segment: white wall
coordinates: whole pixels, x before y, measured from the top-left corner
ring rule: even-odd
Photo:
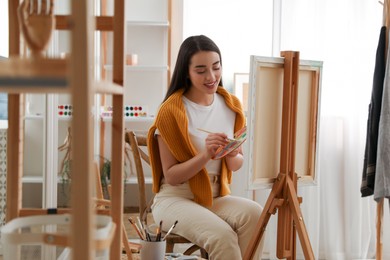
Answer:
[[[233,77],[234,73],[249,73],[250,55],[271,56],[273,47],[273,1],[243,0],[198,0],[194,1],[190,0],[183,0],[183,39],[193,35],[203,34],[211,38],[219,47],[222,53],[223,73],[223,81],[226,89],[233,90]]]

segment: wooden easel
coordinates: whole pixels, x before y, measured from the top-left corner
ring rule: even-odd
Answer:
[[[281,56],[285,58],[284,63],[284,75],[283,96],[282,119],[281,146],[280,161],[280,172],[274,184],[261,215],[250,243],[247,248],[243,259],[248,260],[252,259],[264,233],[267,224],[272,214],[278,213],[277,252],[277,257],[292,260],[296,260],[296,231],[298,233],[304,254],[306,260],[314,259],[314,255],[307,232],[299,205],[303,199],[297,196],[297,175],[295,171],[296,122],[297,114],[298,81],[299,63],[299,52],[287,51],[282,51]]]

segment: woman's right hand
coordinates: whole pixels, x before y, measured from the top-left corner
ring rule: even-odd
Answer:
[[[225,146],[228,142],[228,138],[226,134],[222,133],[211,133],[206,137],[205,142],[205,144],[206,150],[205,150],[207,158],[212,159],[215,154],[217,150],[220,146]]]

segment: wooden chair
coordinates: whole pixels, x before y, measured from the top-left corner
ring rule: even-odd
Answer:
[[[99,209],[106,209],[111,210],[111,201],[104,198],[103,190],[101,180],[100,172],[99,168],[99,164],[95,161],[94,163],[95,171],[95,180],[96,178],[95,187],[96,196],[95,200],[96,208]],[[140,250],[140,244],[131,242],[129,242],[127,234],[124,223],[122,223],[122,228],[121,226],[122,234],[122,245],[127,257],[128,260],[133,259],[132,254],[133,253],[138,253]],[[108,188],[109,192],[109,196],[111,197],[111,187],[109,184]]]
[[[147,131],[137,131],[125,130],[125,142],[129,144],[131,148],[134,160],[137,175],[139,195],[139,209],[140,219],[146,221],[147,215],[150,211],[150,204],[149,206],[146,199],[145,180],[144,171],[142,161],[143,161],[150,165],[149,155],[146,153],[147,143]],[[200,249],[201,258],[208,259],[207,252],[202,248],[194,244],[185,238],[181,236],[176,234],[170,233],[166,239],[167,243],[166,252],[172,254],[175,244],[192,244],[184,253],[184,255],[190,255],[196,251]]]

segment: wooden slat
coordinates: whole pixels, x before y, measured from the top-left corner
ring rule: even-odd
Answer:
[[[35,78],[27,78],[23,81],[12,81],[14,85],[7,84],[6,86],[1,86],[1,83],[0,83],[0,92],[5,93],[11,94],[28,93],[37,93],[41,94],[48,93],[59,93],[57,94],[66,93],[70,93],[70,89],[66,83],[64,88],[57,85],[63,84],[63,81],[58,81],[55,79],[51,82],[49,79]],[[112,94],[123,95],[124,89],[120,86],[111,82],[103,81],[104,82],[95,82],[94,85],[96,86],[94,90],[96,94]],[[35,79],[35,85],[30,82]],[[47,84],[47,86],[42,87],[42,84]],[[50,82],[54,83],[49,85]],[[15,84],[19,82],[21,84]],[[55,83],[60,83],[56,85]],[[2,81],[0,78],[0,82]]]
[[[94,29],[101,31],[113,31],[113,17],[111,16],[96,16],[96,28]],[[69,15],[57,15],[55,17],[56,19],[56,23],[55,28],[58,30],[71,30],[72,28],[72,24]]]
[[[8,10],[9,32],[9,37],[8,41],[9,45],[9,56],[15,55],[19,55],[20,53],[20,35],[19,24],[17,16],[17,9],[19,5],[19,0],[8,0],[8,4],[9,6]]]
[[[109,16],[97,16],[96,19],[96,30],[103,31],[113,31],[113,17]]]
[[[123,226],[123,173],[124,171],[123,166],[124,156],[123,152],[124,146],[124,120],[123,116],[124,106],[124,102],[123,95],[113,95],[112,99],[113,103],[112,139],[112,149],[111,153],[112,161],[111,168],[112,172],[111,176],[112,192],[112,217],[115,224],[119,227]],[[114,3],[114,29],[113,44],[114,48],[113,55],[113,82],[119,85],[123,86],[124,80],[124,50],[125,18],[125,1],[121,0]],[[112,242],[110,253],[110,259],[120,259],[121,257],[122,245],[122,234],[121,229],[118,228]]]
[[[22,106],[24,106],[22,95],[8,95],[8,119],[7,142],[7,183],[6,196],[7,200],[6,207],[6,222],[18,217],[19,210],[21,206],[22,195],[21,190],[21,180],[23,172],[23,140],[24,136],[23,131],[23,122],[22,118],[23,114]],[[9,57],[20,54],[20,37],[19,26],[17,16],[17,9],[19,5],[19,0],[8,0],[9,38]]]
[[[19,210],[19,217],[29,216],[40,215],[44,215],[48,214],[48,209],[36,208],[23,208]],[[110,215],[111,213],[110,209],[104,209],[100,208],[95,210],[97,215]],[[56,214],[65,214],[72,213],[72,209],[70,208],[57,208],[56,211],[57,211]]]
[[[115,94],[122,95],[124,92],[124,90],[122,86],[108,81],[100,81],[96,83],[96,85],[95,92],[101,94]]]
[[[7,60],[0,61],[0,92],[13,94],[24,93],[69,93],[70,90],[67,77],[68,65],[69,60],[65,59],[42,59],[38,60],[28,59],[23,59],[14,57]],[[107,81],[100,81],[93,84],[96,86],[95,93],[116,94],[123,94],[123,86]]]
[[[69,30],[71,29],[70,16],[68,15],[56,15],[55,18],[55,29],[60,30]]]
[[[299,54],[295,52],[288,52],[281,52],[281,56],[285,58],[284,65],[283,90],[282,121],[281,147],[280,154],[280,167],[281,171],[287,174],[292,178],[292,174],[295,173],[295,159],[296,107],[297,94],[296,89],[297,89]],[[293,237],[295,234],[293,228],[293,218],[290,209],[286,206],[280,208],[278,213],[277,246],[277,258],[286,258],[291,257],[294,251],[293,244]],[[287,194],[284,193],[282,197],[286,198]]]
[[[23,143],[24,139],[23,122],[23,109],[24,105],[23,100],[23,96],[18,94],[11,95],[8,95],[8,118],[7,141],[7,183],[6,196],[7,200],[6,207],[6,222],[18,217],[20,209],[22,205],[22,183],[21,181],[23,173]]]
[[[25,59],[14,56],[8,59],[0,61],[0,92],[11,93],[50,93],[48,92],[61,93],[66,92],[68,83],[67,76],[67,65],[68,61],[65,59]]]
[[[72,214],[73,218],[71,230],[72,259],[79,259],[92,260],[95,248],[93,243],[95,226],[96,221],[93,215],[93,205],[92,200],[95,175],[93,173],[93,124],[90,112],[93,102],[93,92],[92,84],[93,72],[91,68],[93,67],[93,35],[94,29],[93,16],[92,12],[93,8],[91,0],[85,1],[72,1],[72,21],[71,52],[72,57],[77,57],[77,59],[71,59],[70,69],[72,96],[74,107],[74,113],[72,123],[73,138],[72,149],[72,171],[71,202]]]
[[[119,227],[123,226],[123,173],[124,171],[123,166],[124,156],[123,152],[124,148],[124,122],[123,113],[124,109],[123,102],[124,104],[123,95],[113,95],[113,110],[112,133],[112,152],[111,150],[112,158],[111,170],[112,172],[111,176],[112,196],[112,217],[115,224]],[[122,249],[121,245],[122,241],[122,235],[120,227],[116,232],[112,245],[110,252],[110,259],[120,259]]]
[[[34,76],[45,77],[54,77],[67,78],[67,67],[68,59],[35,59],[25,58],[25,59],[13,56],[6,60],[0,61],[0,78],[7,76],[12,77],[30,77]]]
[[[106,79],[106,71],[103,66],[107,63],[107,53],[108,33],[106,32],[102,32],[101,35],[100,41],[101,45],[100,54],[101,57],[100,62],[100,69],[101,79],[104,80]],[[100,122],[100,127],[99,154],[103,156],[105,155],[105,145],[104,141],[105,133],[106,126],[104,121],[102,119]],[[109,0],[101,0],[101,14],[104,16],[108,15],[107,14],[107,1]],[[106,95],[101,95],[100,104],[100,106],[104,106],[106,103]],[[101,168],[102,166],[103,168],[104,161],[102,157],[99,162]]]
[[[17,81],[17,86],[13,86],[7,85],[7,87],[0,87],[0,92],[4,93],[13,94],[31,93],[42,94],[55,93],[60,94],[65,93],[69,93],[69,89],[65,87],[63,88],[59,88],[57,83],[59,82],[55,81],[44,81],[47,86],[45,87],[38,87],[37,85],[31,86],[27,86],[28,84],[26,83],[28,79],[25,79],[25,81]],[[38,78],[36,82],[43,82],[39,80]],[[49,84],[49,83],[53,83],[54,84]],[[25,83],[27,84],[22,84]],[[56,85],[58,86],[53,86]]]

